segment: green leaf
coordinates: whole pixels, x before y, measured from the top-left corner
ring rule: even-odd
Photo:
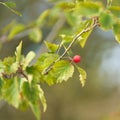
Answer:
[[[36,64],[37,65],[38,65],[40,70],[41,70],[42,73],[44,73],[45,69],[53,63],[59,56],[58,54],[48,53],[44,53],[46,54],[42,54],[38,60]]]
[[[76,11],[80,14],[84,16],[95,16],[99,14],[101,10],[102,6],[101,3],[97,2],[93,2],[89,1],[91,2],[87,1],[89,2],[80,2],[77,4],[76,5]]]
[[[19,88],[19,83],[17,78],[12,78],[14,79],[11,79],[7,81],[6,82],[4,86],[3,87],[3,92],[2,90],[3,94],[3,98],[10,104],[17,108],[19,107],[19,102],[20,98],[19,91],[20,93]]]
[[[73,10],[71,9],[75,8],[75,4],[72,2],[61,2],[56,6],[59,7],[63,10]]]
[[[110,6],[109,9],[112,13],[112,14],[118,18],[120,18],[120,6]]]
[[[18,64],[21,60],[21,56],[22,46],[22,40],[17,47],[15,52],[16,58],[16,62],[18,62]]]
[[[43,12],[42,13],[38,18],[36,21],[36,25],[39,26],[43,25],[44,21],[45,21],[47,16],[49,15],[50,11],[48,8],[47,10],[46,10]]]
[[[56,80],[55,83],[60,83],[64,81],[67,81],[71,76],[72,78],[72,76],[74,72],[74,67],[73,66],[69,61],[61,60],[62,61],[58,61],[57,64],[56,62],[51,71],[53,74],[53,78],[57,79]]]
[[[35,57],[35,53],[32,51],[30,51],[25,58],[23,62],[24,63],[23,66],[23,70],[26,69],[26,68],[34,58]]]
[[[87,75],[85,70],[79,67],[77,67],[78,70],[80,74],[79,76],[81,84],[82,84],[82,87],[84,87],[86,81],[86,77]]]
[[[112,26],[114,22],[112,15],[106,11],[102,13],[101,14],[99,20],[100,18],[100,24],[102,27],[103,28],[106,30],[107,28],[107,30],[112,28]]]
[[[40,119],[40,113],[39,100],[39,96],[40,92],[37,85],[33,83],[29,84],[31,83],[25,82],[23,83],[23,87],[22,91],[23,89],[23,94],[24,96],[27,100],[31,108],[37,119],[38,120]]]
[[[117,23],[113,25],[113,29],[115,36],[116,39],[119,44],[120,42],[120,22],[115,22]]]
[[[30,106],[37,120],[40,120],[40,116],[41,116],[39,105],[37,103],[31,104],[30,102]]]
[[[81,23],[80,27],[77,29],[80,29],[76,32],[78,32],[78,34],[84,30],[88,28],[92,27],[93,23],[93,20],[91,19],[89,20],[87,20]],[[82,48],[85,46],[86,42],[92,31],[92,29],[90,30],[89,31],[82,34],[78,39],[78,41],[79,41]]]
[[[17,67],[15,59],[15,57],[7,57],[3,60],[4,68],[3,69],[5,73],[6,73],[10,74],[16,70],[15,66],[16,67]],[[13,66],[13,70],[12,68]],[[15,64],[14,65],[14,63],[15,63]]]
[[[42,33],[40,29],[39,28],[36,28],[32,29],[32,30],[29,34],[30,41],[31,39],[32,41],[37,43],[41,41],[42,39]]]
[[[8,36],[9,41],[10,40],[13,39],[16,35],[24,30],[25,30],[25,25],[21,24],[17,24],[14,26],[13,27]]]
[[[49,41],[45,41],[45,44],[49,51],[55,53],[57,51],[58,47],[59,46],[53,43],[47,42]]]
[[[16,7],[16,4],[13,2],[8,2],[10,1],[6,2],[0,2],[0,4],[4,5],[6,7],[14,13],[20,16],[22,16],[22,14],[16,10],[12,9]]]

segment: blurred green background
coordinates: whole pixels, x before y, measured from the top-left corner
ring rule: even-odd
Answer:
[[[88,75],[86,84],[84,88],[82,88],[80,83],[78,79],[78,74],[75,70],[73,79],[71,79],[67,82],[63,82],[62,84],[58,84],[53,86],[41,85],[45,92],[45,95],[47,100],[48,108],[46,112],[42,114],[42,120],[120,120],[120,87],[119,89],[120,81],[120,46],[115,40],[113,32],[111,30],[107,31],[104,31],[97,27],[92,33],[89,38],[84,49],[81,49],[79,45],[73,46],[73,53],[78,54],[82,56],[82,61],[79,65],[86,70]],[[15,19],[19,22],[26,24],[37,18],[45,9],[49,8],[52,4],[45,0],[14,0],[17,5],[17,9],[21,12],[23,16],[19,17],[11,12],[6,8],[0,4],[0,32],[4,26],[14,19]],[[0,120],[35,120],[33,113],[29,109],[26,113],[15,109],[9,105],[4,101],[0,101]],[[20,40],[14,40],[11,42],[5,42],[2,46],[0,50],[0,58],[2,59],[7,56],[13,55],[16,47]],[[41,42],[37,44],[29,41],[27,37],[23,37],[23,43],[24,53],[28,52],[29,50],[33,50],[37,51],[41,46]],[[45,28],[43,38],[47,36],[47,31]]]

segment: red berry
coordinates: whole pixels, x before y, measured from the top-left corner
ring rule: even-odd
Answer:
[[[77,55],[76,54],[73,58],[73,62],[78,63],[81,61],[81,56]]]

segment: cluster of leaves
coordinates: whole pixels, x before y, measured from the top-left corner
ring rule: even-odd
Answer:
[[[25,56],[21,55],[22,47],[22,41],[16,49],[15,56],[6,58],[2,61],[0,61],[0,99],[4,99],[10,104],[17,108],[24,109],[28,108],[30,106],[38,120],[40,119],[40,109],[39,102],[40,100],[43,106],[43,111],[45,111],[47,106],[46,101],[43,91],[39,84],[43,82],[49,85],[52,85],[66,81],[73,76],[74,69],[77,69],[80,74],[80,81],[83,87],[85,85],[86,73],[83,69],[76,64],[72,62],[70,57],[72,56],[70,52],[72,46],[76,43],[80,43],[81,47],[84,47],[87,39],[92,31],[95,27],[100,25],[103,29],[107,30],[109,29],[113,29],[117,41],[120,42],[120,28],[119,30],[120,24],[119,20],[120,18],[120,6],[112,6],[112,1],[110,0],[107,1],[107,6],[100,1],[86,0],[76,0],[73,2],[67,2],[63,1],[59,2],[52,8],[42,13],[38,19],[28,25],[21,24],[13,21],[3,29],[3,34],[6,34],[9,41],[17,36],[17,35],[21,33],[27,34],[31,40],[35,42],[39,42],[42,38],[42,34],[41,29],[45,24],[45,19],[48,19],[47,23],[49,23],[48,21],[52,19],[53,23],[59,17],[54,14],[63,13],[66,20],[66,25],[61,29],[60,33],[61,42],[58,44],[51,43],[47,41],[45,42],[47,49],[48,47],[49,52],[41,55],[34,64],[30,65],[31,61],[35,58],[35,53],[31,51]],[[10,7],[15,5],[11,4],[5,3],[0,2],[3,5],[8,7],[13,12],[19,14]],[[65,50],[60,55],[61,48]]]

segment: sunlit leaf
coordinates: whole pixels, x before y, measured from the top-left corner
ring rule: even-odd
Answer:
[[[60,61],[56,63],[55,64],[53,67],[54,68],[50,71],[54,73],[54,76],[52,76],[56,78],[56,83],[60,83],[64,81],[67,81],[71,76],[72,78],[72,76],[74,72],[74,68],[72,64],[68,61],[60,60],[62,61]]]
[[[20,99],[19,92],[19,83],[17,78],[12,78],[14,79],[11,79],[8,81],[6,83],[3,87],[3,97],[6,101],[7,100],[8,103],[11,104],[17,108],[19,107],[19,99],[20,101],[19,97]]]
[[[32,29],[33,30],[29,33],[29,37],[33,42],[37,42],[36,43],[41,41],[42,37],[42,33],[40,29],[39,28],[36,28]]]
[[[34,58],[35,57],[35,53],[32,51],[30,51],[25,58],[23,62],[24,62],[23,67],[24,70],[30,63]]]
[[[37,85],[39,91],[39,95],[41,102],[43,106],[43,111],[45,112],[47,108],[47,106],[46,99],[44,95],[44,91],[41,89],[40,85]]]
[[[19,62],[21,61],[21,57],[22,45],[22,40],[17,47],[15,53],[16,57],[16,61]]]
[[[77,67],[80,74],[79,76],[81,84],[82,84],[82,87],[84,87],[86,81],[86,77],[87,75],[84,69],[83,69],[79,67]]]
[[[21,24],[17,24],[14,26],[13,27],[10,32],[8,36],[9,41],[10,40],[14,38],[17,34],[21,32],[25,29],[25,25]]]

